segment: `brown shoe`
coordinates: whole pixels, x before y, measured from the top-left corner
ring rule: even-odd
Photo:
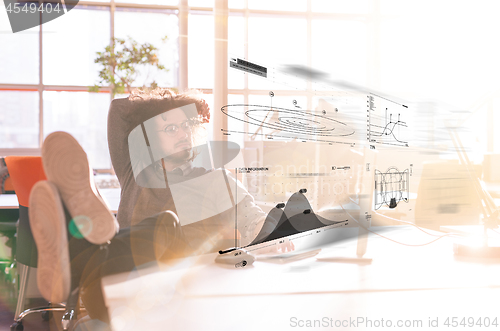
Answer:
[[[118,231],[119,226],[115,218],[100,196],[94,184],[93,175],[85,152],[77,141],[69,134],[65,132],[53,132],[46,138],[42,147],[42,160],[48,180],[56,185],[64,203],[73,218],[72,221],[85,239],[94,244],[103,244],[111,240]]]
[[[47,181],[39,181],[34,186],[30,194],[29,209],[29,219],[32,232],[38,251],[38,268],[37,279],[38,287],[43,297],[50,302],[61,302],[66,301],[69,295],[71,285],[69,252],[65,216],[59,194],[55,185]]]

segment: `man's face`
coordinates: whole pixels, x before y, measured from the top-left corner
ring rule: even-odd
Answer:
[[[192,146],[192,137],[189,122],[184,112],[179,108],[175,108],[155,117],[155,126],[158,138],[157,145],[162,150],[164,157],[175,162],[182,162],[190,157]]]

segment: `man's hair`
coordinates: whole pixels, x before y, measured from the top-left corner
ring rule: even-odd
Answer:
[[[197,90],[192,90],[182,93],[178,93],[172,90],[165,88],[157,88],[153,89],[134,89],[128,99],[134,103],[141,104],[142,108],[146,107],[151,114],[156,114],[156,115],[175,108],[179,108],[186,105],[194,103],[199,114],[201,113],[203,100],[201,96],[201,92]]]
[[[163,114],[167,111],[185,106],[194,103],[198,114],[201,114],[203,106],[202,92],[193,89],[183,93],[178,93],[172,90],[165,88],[156,88],[154,89],[137,89],[132,92],[128,99],[133,105],[133,111],[128,114],[130,122],[136,122],[137,125],[153,117]],[[195,126],[192,137],[195,140],[200,138],[204,129],[201,126],[201,122],[199,118],[195,118],[194,121]],[[191,155],[186,161],[192,161],[199,153],[193,148]],[[192,116],[192,114],[186,114],[186,118]]]

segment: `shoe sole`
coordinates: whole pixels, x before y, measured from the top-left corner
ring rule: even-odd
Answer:
[[[35,184],[30,194],[29,211],[30,225],[38,251],[38,262],[37,281],[38,287],[43,297],[50,302],[65,302],[69,296],[71,283],[69,251],[66,226],[66,221],[62,205],[59,194],[55,185],[47,181],[40,181]]]
[[[42,159],[45,172],[49,181],[56,185],[64,203],[73,218],[72,220],[83,237],[93,244],[101,245],[112,239],[118,230],[118,223],[97,191],[94,184],[92,171],[85,152],[75,138],[65,132],[53,132],[46,138],[42,147]]]

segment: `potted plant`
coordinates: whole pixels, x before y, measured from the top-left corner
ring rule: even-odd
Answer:
[[[116,38],[112,38],[110,45],[106,46],[104,51],[100,52],[96,52],[97,56],[94,61],[102,66],[99,72],[99,83],[89,88],[89,92],[98,92],[103,85],[109,85],[111,88],[112,99],[116,94],[131,93],[132,85],[136,81],[139,66],[148,66],[156,68],[161,71],[167,72],[168,70],[159,61],[158,52],[158,48],[149,43],[140,44],[129,36],[127,39]],[[157,88],[157,83],[153,80],[149,86],[143,85],[143,88]],[[165,42],[167,37],[161,39]]]

